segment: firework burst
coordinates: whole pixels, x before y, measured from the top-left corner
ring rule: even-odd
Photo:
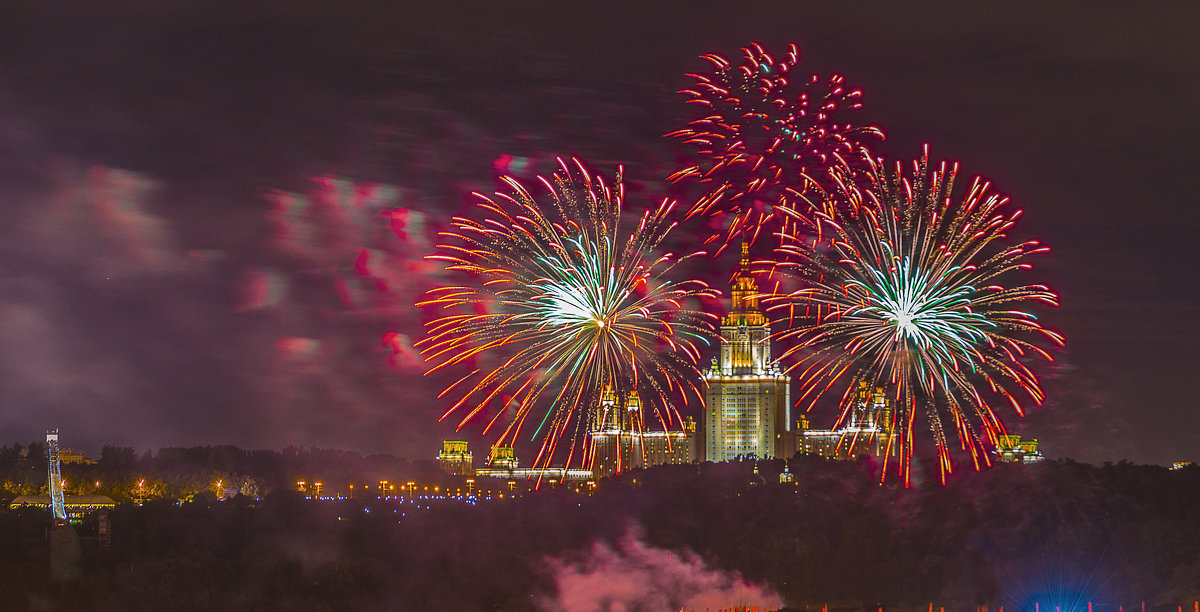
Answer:
[[[954,185],[958,166],[929,168],[927,150],[907,176],[898,164],[891,172],[867,158],[864,172],[841,171],[836,203],[808,213],[788,210],[807,230],[804,237],[785,237],[777,269],[800,280],[800,289],[766,298],[772,312],[792,322],[778,337],[793,346],[780,358],[792,360],[800,389],[800,400],[809,409],[829,389],[844,388],[839,425],[853,410],[853,391],[861,381],[889,389],[896,406],[891,422],[901,472],[908,483],[917,412],[924,412],[937,446],[943,482],[951,467],[945,421],[952,422],[962,449],[970,453],[976,469],[989,462],[987,451],[1006,430],[992,405],[999,400],[1023,415],[1023,400],[1040,405],[1044,398],[1038,379],[1024,363],[1034,355],[1053,361],[1041,344],[1063,345],[1062,336],[1041,326],[1034,315],[1022,309],[1034,303],[1057,305],[1057,296],[1044,285],[1005,286],[998,283],[1015,271],[1029,269],[1028,256],[1050,250],[1034,241],[1008,245],[1006,235],[1022,213],[1006,209],[1007,198],[989,193],[989,184],[977,177],[961,198],[955,200]]]
[[[769,221],[787,221],[776,207],[798,208],[813,187],[827,185],[827,171],[853,157],[871,139],[884,137],[877,127],[855,125],[844,117],[861,106],[861,92],[846,85],[844,77],[791,74],[800,56],[794,43],[778,61],[756,43],[743,50],[743,63],[735,65],[720,55],[701,56],[714,66],[711,72],[687,75],[697,81],[692,88],[680,91],[706,113],[683,129],[666,134],[694,147],[698,163],[678,170],[669,177],[672,182],[696,179],[706,188],[687,216],[725,215],[728,224],[708,241],[722,240],[722,248],[739,236],[753,242]]]
[[[557,443],[571,430],[586,425],[587,410],[607,385],[625,392],[636,390],[668,427],[679,418],[671,400],[697,398],[699,348],[713,332],[712,317],[698,310],[697,297],[715,298],[719,293],[698,281],[673,282],[665,277],[682,259],[655,251],[673,226],[674,202],[667,201],[645,212],[633,224],[622,222],[623,191],[620,170],[611,186],[573,159],[571,164],[559,160],[560,170],[550,179],[538,177],[537,196],[514,178],[503,177],[507,189],[490,197],[477,193],[481,219],[454,218],[435,259],[445,262],[447,270],[469,274],[475,281],[468,286],[435,288],[420,305],[433,305],[454,311],[431,322],[420,345],[433,370],[495,361],[496,366],[473,366],[473,371],[442,393],[442,397],[460,387],[466,389],[443,417],[460,412],[459,428],[493,405],[499,406],[484,432],[490,431],[507,412],[512,418],[503,424],[499,443],[512,443],[531,415],[537,415],[533,438],[545,434],[536,464],[544,465],[554,457]]]

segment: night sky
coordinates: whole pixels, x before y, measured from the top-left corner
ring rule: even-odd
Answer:
[[[1094,462],[1200,460],[1197,342],[1200,338],[1196,192],[1185,187],[1200,157],[1198,3],[1007,3],[963,9],[949,3],[775,3],[732,10],[733,4],[661,2],[648,9],[625,4],[427,3],[424,8],[333,8],[334,3],[159,3],[130,1],[99,9],[6,9],[0,29],[0,443],[37,441],[46,427],[61,426],[63,444],[97,454],[102,444],[150,448],[215,444],[260,448],[310,445],[429,458],[453,428],[436,420],[447,405],[434,397],[446,380],[422,378],[423,364],[412,349],[423,317],[412,305],[424,290],[446,278],[424,259],[450,215],[469,211],[471,191],[493,191],[498,166],[525,177],[550,172],[554,155],[577,155],[605,173],[625,162],[631,205],[648,205],[665,192],[664,178],[682,150],[661,136],[692,115],[676,91],[707,65],[696,57],[711,51],[731,55],[754,40],[773,50],[797,41],[805,72],[838,72],[864,91],[864,116],[889,134],[879,152],[910,160],[927,141],[935,158],[960,161],[965,179],[981,173],[1026,212],[1016,234],[1048,242],[1054,252],[1036,259],[1034,276],[1060,292],[1063,304],[1042,319],[1069,339],[1054,365],[1041,368],[1049,402],[1025,419],[1005,418],[1014,431],[1041,439],[1045,454]],[[711,280],[720,283],[735,262],[721,260]]]

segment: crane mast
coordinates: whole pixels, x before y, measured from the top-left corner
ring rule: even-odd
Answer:
[[[57,521],[66,521],[68,517],[65,510],[64,495],[62,487],[62,480],[60,462],[60,451],[58,441],[58,428],[47,430],[46,439],[49,470],[48,478],[53,517]]]

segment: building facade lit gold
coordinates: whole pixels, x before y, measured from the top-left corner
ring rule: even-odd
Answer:
[[[834,429],[828,430],[812,429],[806,416],[802,416],[797,420],[794,432],[796,450],[804,454],[839,460],[853,460],[866,456],[882,457],[886,456],[895,457],[898,451],[893,423],[894,407],[891,398],[887,396],[883,387],[874,386],[866,382],[860,382],[854,392],[853,403],[844,423]]]
[[[645,426],[640,398],[635,390],[621,399],[611,387],[606,387],[601,394],[600,401],[591,418],[587,464],[595,478],[605,478],[625,471],[664,465],[692,463],[696,458],[696,428],[692,419],[686,419],[679,430],[648,431]]]
[[[1033,438],[1022,440],[1021,435],[998,435],[996,448],[994,452],[998,460],[1005,463],[1035,463],[1043,460],[1044,456],[1039,450],[1039,444],[1037,439]]]
[[[707,385],[704,408],[698,433],[706,461],[726,461],[742,458],[785,458],[791,455],[789,379],[773,361],[770,325],[759,304],[761,293],[751,272],[748,245],[743,243],[738,271],[733,275],[731,311],[722,319],[720,331],[721,344],[719,353],[704,376]]]
[[[514,447],[495,444],[489,448],[489,457],[487,467],[495,469],[512,469],[518,467],[516,456]]]
[[[437,459],[439,465],[443,471],[450,475],[463,475],[470,476],[475,474],[472,456],[466,441],[456,440],[443,440],[442,451],[438,454]]]

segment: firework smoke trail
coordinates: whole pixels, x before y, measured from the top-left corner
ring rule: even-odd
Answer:
[[[928,149],[907,176],[898,164],[891,172],[867,156],[865,171],[835,171],[840,187],[830,194],[837,201],[809,213],[788,210],[807,231],[797,236],[783,236],[776,270],[800,280],[800,289],[767,297],[770,311],[792,322],[777,338],[792,345],[780,358],[795,360],[788,370],[797,373],[800,400],[809,410],[826,391],[845,385],[839,423],[849,417],[856,383],[863,381],[889,388],[896,405],[891,425],[898,438],[899,471],[909,483],[916,413],[923,408],[937,446],[943,484],[951,466],[944,421],[950,420],[958,434],[960,447],[971,454],[976,470],[989,462],[987,451],[1006,430],[988,398],[1003,398],[1019,415],[1024,414],[1018,392],[1039,406],[1044,398],[1039,381],[1025,363],[1032,354],[1053,361],[1039,343],[1063,344],[1063,336],[1042,327],[1025,307],[1037,302],[1057,306],[1057,296],[1044,285],[1005,286],[997,283],[1015,271],[1030,269],[1026,257],[1050,250],[1033,240],[1010,246],[1004,239],[1022,212],[1004,209],[1008,199],[988,192],[990,184],[977,177],[959,200],[953,195],[957,166],[929,168]]]
[[[625,392],[636,390],[667,427],[679,419],[670,399],[702,398],[697,388],[699,348],[713,333],[713,317],[698,310],[698,297],[716,298],[720,293],[699,281],[672,282],[665,277],[683,258],[654,252],[673,226],[674,202],[666,201],[642,214],[635,224],[622,223],[623,190],[620,169],[612,186],[590,173],[575,159],[570,165],[559,158],[560,169],[552,178],[537,177],[538,187],[532,192],[511,176],[502,178],[508,189],[489,197],[477,193],[481,219],[455,218],[434,259],[445,262],[446,269],[471,275],[472,285],[432,289],[418,306],[433,305],[453,311],[428,324],[426,336],[418,344],[433,370],[495,360],[499,365],[478,367],[443,392],[442,397],[460,386],[467,389],[443,417],[461,411],[460,428],[494,402],[502,407],[484,429],[489,432],[507,410],[513,412],[497,443],[512,443],[530,415],[540,414],[532,438],[545,434],[535,465],[547,465],[572,422],[577,436],[604,385]]]
[[[878,127],[854,125],[844,116],[861,107],[861,92],[846,85],[844,77],[791,74],[800,56],[794,43],[778,61],[756,43],[743,49],[743,62],[737,66],[721,55],[701,56],[714,66],[711,72],[687,75],[697,81],[692,88],[679,91],[706,113],[683,129],[666,134],[694,147],[698,163],[675,171],[668,179],[674,182],[695,178],[706,188],[687,216],[728,215],[728,225],[708,241],[722,240],[717,252],[739,237],[753,242],[769,222],[787,222],[777,207],[802,208],[808,194],[825,183],[826,171],[853,157],[871,139],[884,137]]]

